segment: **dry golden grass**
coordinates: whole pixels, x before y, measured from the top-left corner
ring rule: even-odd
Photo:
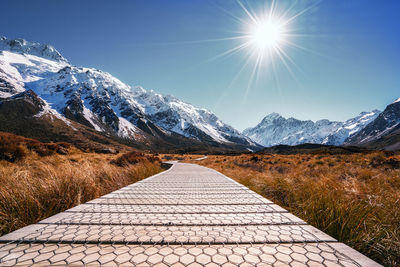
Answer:
[[[22,160],[26,156],[28,151],[33,151],[37,154],[41,156],[47,156],[55,154],[67,154],[67,150],[72,146],[68,143],[61,142],[55,143],[44,143],[34,139],[27,138],[9,133],[0,131],[0,160],[5,160],[11,162]]]
[[[193,160],[204,157],[204,155],[200,154],[159,154],[160,159],[164,161],[176,161],[189,162],[192,160]]]
[[[349,245],[366,255],[387,266],[395,266],[400,265],[400,156],[381,152],[366,154],[336,155],[251,155],[229,156],[210,156],[206,159],[201,161],[191,161],[217,170],[232,178],[287,209],[301,218],[337,239]],[[188,156],[180,156],[190,161]]]
[[[131,164],[126,164],[122,167],[110,162],[122,155],[109,155],[81,152],[71,147],[68,155],[61,155],[55,154],[50,156],[42,157],[35,152],[27,150],[27,156],[15,163],[0,160],[0,235],[4,234],[29,224],[31,224],[79,204],[85,202],[162,171],[159,161],[150,160],[145,156]]]

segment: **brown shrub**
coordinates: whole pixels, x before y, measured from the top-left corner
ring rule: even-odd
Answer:
[[[36,153],[40,156],[48,156],[52,155],[56,153],[65,155],[68,154],[68,148],[70,148],[70,145],[66,143],[43,143],[37,140],[15,135],[10,133],[0,132],[0,160],[5,160],[11,162],[15,162],[21,160],[27,156],[27,150],[32,151]]]
[[[400,161],[397,159],[393,157],[389,157],[393,155],[392,154],[384,153],[379,153],[371,158],[370,161],[370,165],[375,168],[382,167],[392,168],[396,169],[400,168]]]
[[[257,162],[261,159],[258,158],[260,157],[254,156],[250,158],[250,161]]]
[[[259,172],[263,172],[264,170],[263,168],[258,165],[254,163],[245,163],[234,161],[233,164],[240,167],[245,168],[251,169],[256,171]]]
[[[110,161],[112,162],[109,163],[116,165],[120,167],[125,167],[127,166],[136,164],[140,162],[149,162],[153,163],[160,160],[159,158],[152,155],[146,155],[143,153],[135,151],[134,151],[123,154],[116,159]]]

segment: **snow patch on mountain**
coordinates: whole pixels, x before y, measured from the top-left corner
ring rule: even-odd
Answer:
[[[119,118],[119,129],[118,134],[120,137],[131,138],[135,138],[135,134],[140,131],[139,130],[139,129],[130,122],[124,118],[120,117]]]
[[[25,91],[25,83],[35,81],[46,78],[49,74],[57,71],[67,64],[63,62],[57,62],[31,55],[24,55],[7,51],[0,51],[0,82],[3,86],[0,85],[0,97],[9,97],[15,94]]]
[[[54,117],[58,119],[61,120],[66,124],[71,127],[74,131],[78,131],[77,130],[74,126],[73,128],[72,122],[63,116],[58,112],[54,109],[52,109],[48,103],[44,101],[45,105],[43,106],[41,111],[37,114],[33,116],[38,118],[41,117],[48,115],[50,115],[50,119],[53,120],[53,116]]]
[[[95,121],[95,116],[92,111],[84,106],[83,107],[83,115],[86,120],[93,126],[95,130],[100,132],[103,131],[102,127],[98,125]]]

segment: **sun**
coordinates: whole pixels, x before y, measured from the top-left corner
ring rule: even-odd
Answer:
[[[285,69],[297,83],[296,72],[302,72],[301,68],[297,65],[293,54],[299,50],[314,53],[316,52],[300,44],[305,42],[302,38],[316,36],[310,33],[305,34],[300,31],[305,28],[299,18],[318,5],[320,1],[290,1],[268,0],[258,0],[256,5],[252,5],[252,1],[236,0],[238,7],[237,12],[231,12],[221,7],[221,10],[237,23],[239,29],[228,32],[235,34],[228,37],[216,39],[204,40],[201,42],[224,41],[231,41],[234,46],[223,51],[207,61],[213,61],[217,59],[224,58],[238,54],[242,54],[244,60],[238,61],[240,69],[230,83],[229,88],[233,85],[239,76],[245,73],[249,74],[249,80],[245,92],[246,97],[254,82],[260,78],[267,79],[275,82],[278,88],[280,86],[279,73]]]
[[[250,27],[248,37],[250,42],[253,47],[259,50],[264,50],[278,47],[283,43],[285,35],[285,29],[284,25],[280,23],[273,19],[263,19],[265,20],[254,22]]]

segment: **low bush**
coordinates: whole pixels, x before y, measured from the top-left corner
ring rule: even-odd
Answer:
[[[111,161],[110,163],[118,166],[123,167],[136,164],[140,162],[147,161],[152,163],[161,161],[158,157],[151,155],[146,155],[143,153],[132,151],[133,152],[126,153]]]
[[[9,133],[4,132],[0,132],[0,160],[5,160],[11,162],[15,162],[21,160],[26,157],[28,150],[36,153],[40,156],[48,156],[52,155],[56,153],[66,155],[70,146],[68,143],[61,142],[59,143],[43,143],[37,140],[27,138]]]

